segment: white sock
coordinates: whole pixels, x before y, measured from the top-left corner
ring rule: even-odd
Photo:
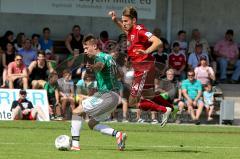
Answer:
[[[72,146],[77,147],[79,147],[79,141],[80,133],[82,126],[82,117],[78,115],[72,115],[71,128],[72,142]]]
[[[109,127],[110,126],[99,124],[97,124],[94,128],[94,130],[101,132],[103,134],[111,136],[113,135],[114,129]]]

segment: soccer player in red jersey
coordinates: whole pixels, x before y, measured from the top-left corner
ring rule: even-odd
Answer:
[[[135,105],[141,109],[145,110],[160,111],[164,113],[163,118],[161,124],[162,128],[166,124],[172,109],[171,110],[172,105],[159,96],[155,96],[154,90],[155,66],[154,61],[154,57],[150,54],[157,50],[162,43],[160,39],[155,36],[150,32],[142,25],[137,24],[137,11],[132,6],[128,6],[124,8],[122,15],[122,21],[118,20],[115,11],[110,11],[109,14],[112,18],[112,21],[116,23],[116,24],[127,36],[127,45],[128,55],[131,61],[132,65],[134,69],[134,78],[131,90],[131,94],[129,98],[129,105]],[[161,103],[161,105],[158,104]]]

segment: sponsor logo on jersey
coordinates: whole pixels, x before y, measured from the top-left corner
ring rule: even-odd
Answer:
[[[149,39],[153,34],[151,32],[146,32],[145,34]]]

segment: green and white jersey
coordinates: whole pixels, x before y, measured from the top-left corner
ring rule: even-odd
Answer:
[[[114,60],[111,55],[101,52],[96,55],[94,63],[100,62],[104,64],[104,68],[100,71],[96,71],[95,73],[97,82],[98,90],[98,92],[103,93],[103,92],[114,91],[118,91],[120,87],[118,82],[117,79],[117,65],[115,61]]]

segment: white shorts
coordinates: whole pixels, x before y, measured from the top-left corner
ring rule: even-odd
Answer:
[[[116,93],[112,91],[109,91],[111,92],[101,93],[96,92],[93,96],[86,99],[82,101],[83,111],[87,114],[93,118],[97,121],[103,121],[110,117],[111,114],[116,108],[120,102],[121,101],[121,97]]]

